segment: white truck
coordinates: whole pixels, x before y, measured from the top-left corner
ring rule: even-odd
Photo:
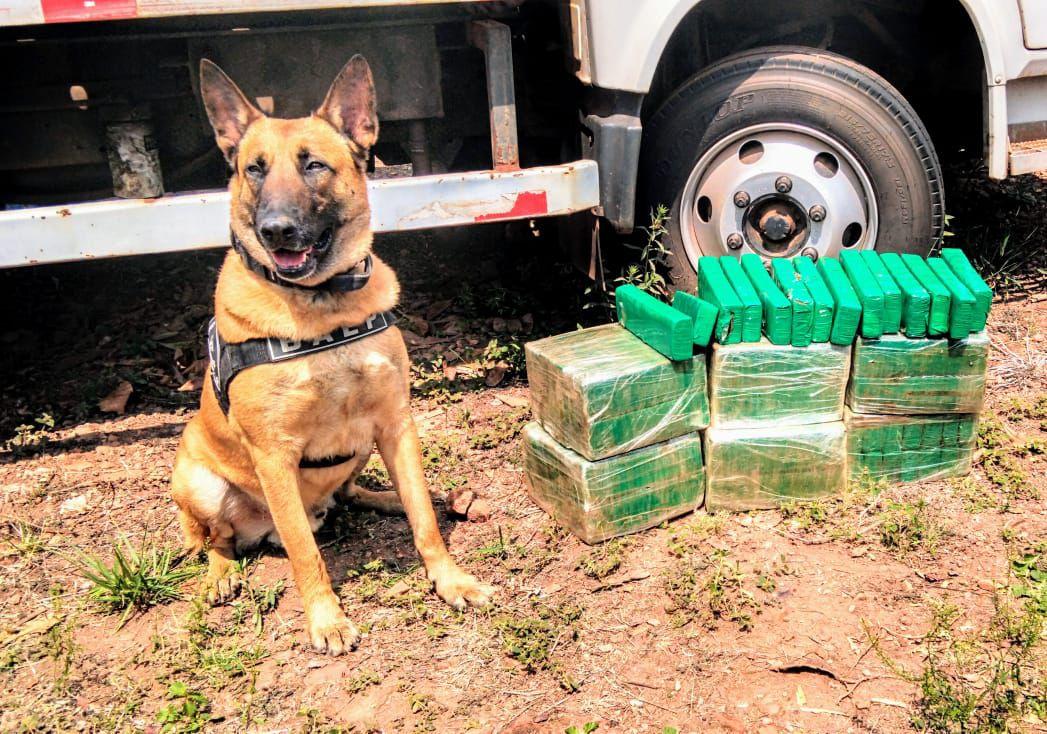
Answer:
[[[383,232],[568,214],[592,236],[574,236],[576,260],[595,275],[600,261],[600,232],[626,233],[643,224],[653,204],[670,206],[671,277],[684,288],[692,283],[699,255],[756,252],[766,257],[819,256],[854,247],[926,252],[941,239],[946,216],[941,161],[983,152],[989,176],[998,178],[1047,168],[1047,2],[1038,0],[463,0],[0,0],[0,267],[223,246],[228,243],[225,170],[199,102],[197,72],[201,57],[217,61],[265,109],[281,116],[306,115],[338,68],[354,53],[364,53],[376,72],[382,130],[375,161],[409,170],[411,175],[370,181],[374,230]]]

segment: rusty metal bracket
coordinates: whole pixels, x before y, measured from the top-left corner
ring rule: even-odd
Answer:
[[[484,53],[485,59],[491,134],[492,168],[497,171],[518,170],[520,165],[513,64],[510,29],[504,24],[487,19],[471,21],[469,28],[470,43]]]

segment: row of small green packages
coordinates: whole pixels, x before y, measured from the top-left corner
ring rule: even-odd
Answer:
[[[698,509],[742,511],[773,507],[792,501],[817,499],[841,493],[849,481],[868,479],[902,482],[960,476],[970,471],[976,440],[976,415],[920,416],[871,416],[848,413],[846,420],[798,427],[767,427],[755,430],[711,429],[682,436],[599,461],[589,461],[555,441],[538,423],[528,424],[523,433],[525,471],[529,493],[538,505],[588,544],[652,527],[663,521]]]
[[[750,253],[740,257],[700,257],[697,264],[698,296],[676,291],[671,307],[630,284],[616,289],[616,306],[620,323],[670,360],[690,359],[696,347],[706,347],[712,340],[722,344],[760,341],[762,334],[771,344],[801,346],[825,342],[849,346],[859,334],[866,339],[900,332],[911,338],[947,336],[957,340],[984,328],[994,295],[960,249],[946,248],[940,258],[923,259],[915,255],[871,251],[843,251],[839,260],[822,256],[817,263],[806,257],[772,259],[769,273],[758,255]]]

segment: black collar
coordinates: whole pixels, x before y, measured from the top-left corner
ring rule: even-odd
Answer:
[[[321,292],[342,293],[358,290],[364,287],[368,282],[372,272],[372,258],[369,253],[363,261],[363,272],[355,272],[361,263],[358,263],[347,271],[335,275],[323,282],[315,285],[309,285],[301,284],[281,278],[278,274],[253,258],[236,235],[231,232],[231,243],[233,248],[239,255],[245,267],[270,282],[280,286],[313,292]]]

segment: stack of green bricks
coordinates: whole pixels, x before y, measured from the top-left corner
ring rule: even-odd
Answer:
[[[959,475],[970,470],[976,421],[984,396],[989,342],[984,330],[993,294],[960,250],[944,249],[940,258],[846,250],[839,259],[774,259],[768,269],[757,255],[698,259],[696,295],[677,291],[670,306],[630,285],[616,290],[619,323],[547,338],[527,345],[527,363],[535,420],[524,432],[525,467],[533,499],[588,543],[647,528],[703,505],[709,510],[748,510],[835,494],[859,476],[904,481]]]

